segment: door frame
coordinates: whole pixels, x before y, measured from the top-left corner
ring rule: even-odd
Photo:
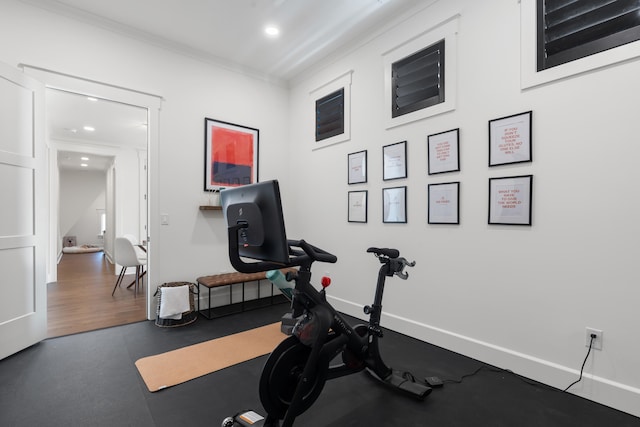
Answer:
[[[153,268],[154,246],[151,239],[152,235],[158,235],[155,222],[151,220],[159,210],[157,194],[158,190],[157,154],[159,150],[159,115],[163,99],[161,96],[85,78],[71,75],[27,64],[17,65],[26,74],[43,83],[46,88],[56,89],[106,99],[117,102],[147,109],[147,203],[147,275],[145,283],[145,289],[147,300],[147,317],[150,321],[155,318],[155,307],[153,295],[157,287],[153,285]],[[57,253],[57,229],[58,215],[53,209],[50,213],[50,224],[48,254],[46,265],[47,277],[47,282],[54,281],[56,277]],[[55,201],[50,200],[51,206],[55,206]],[[49,195],[53,197],[58,195]]]

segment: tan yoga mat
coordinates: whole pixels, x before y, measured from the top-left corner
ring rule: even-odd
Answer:
[[[153,392],[185,382],[230,366],[270,353],[287,336],[280,331],[280,322],[186,347],[160,354],[139,359],[134,362],[149,390]]]

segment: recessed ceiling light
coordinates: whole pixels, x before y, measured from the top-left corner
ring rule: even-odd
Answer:
[[[95,128],[91,126],[85,126],[82,128],[86,131],[91,132],[95,131]]]
[[[273,25],[267,25],[264,30],[266,35],[270,37],[277,37],[280,33],[280,32],[279,28]]]
[[[81,160],[83,161],[87,161],[90,159],[87,157],[81,157]]]
[[[87,97],[87,100],[94,102],[98,101],[98,99],[94,97]]]
[[[88,164],[83,163],[79,166],[84,167],[88,167]]]

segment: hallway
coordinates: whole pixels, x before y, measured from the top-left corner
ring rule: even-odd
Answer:
[[[55,337],[89,331],[146,320],[146,295],[141,291],[134,297],[133,288],[127,289],[126,285],[134,279],[134,275],[127,275],[113,296],[111,296],[117,276],[114,271],[114,265],[110,264],[102,252],[81,254],[64,254],[58,266],[58,281],[47,284],[48,327],[47,338]]]

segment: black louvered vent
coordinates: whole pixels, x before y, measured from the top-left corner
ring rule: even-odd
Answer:
[[[640,0],[538,0],[538,71],[613,48],[640,39]]]
[[[396,117],[443,102],[445,101],[444,84],[444,40],[392,64],[392,117]]]
[[[316,141],[320,141],[340,134],[344,133],[344,88],[343,88],[316,101]]]

